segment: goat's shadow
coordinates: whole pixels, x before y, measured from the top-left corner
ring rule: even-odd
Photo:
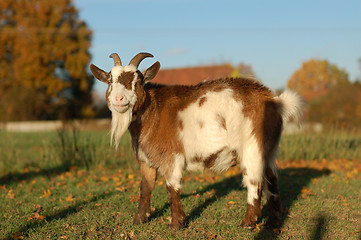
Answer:
[[[94,196],[88,200],[78,201],[69,207],[67,208],[62,209],[51,214],[45,214],[46,216],[46,221],[40,221],[42,222],[36,221],[31,221],[26,224],[16,231],[13,232],[18,232],[22,233],[26,237],[27,237],[29,230],[37,228],[50,223],[57,220],[65,218],[70,215],[77,213],[79,210],[79,206],[83,207],[90,204],[98,201],[99,200],[108,198],[115,194],[115,192],[104,192]],[[13,239],[13,235],[11,233],[4,239]]]
[[[42,176],[50,178],[51,177],[57,175],[59,175],[65,172],[69,171],[69,170],[71,166],[67,164],[63,164],[57,166],[39,170],[40,171],[34,170],[33,170],[26,172],[19,172],[9,173],[5,175],[0,177],[0,185],[10,185],[18,183],[22,181],[28,181],[37,177]]]
[[[313,178],[318,178],[322,176],[331,174],[329,170],[319,170],[308,168],[287,168],[279,170],[279,185],[283,210],[284,209],[291,209],[294,202],[301,193],[302,189],[310,183]],[[228,195],[230,192],[238,190],[246,190],[242,186],[242,175],[240,174],[225,179],[221,181],[206,186],[201,190],[191,194],[181,194],[181,200],[197,194],[201,195],[209,191],[213,191],[216,193],[197,206],[194,207],[187,215],[185,221],[186,228],[192,220],[193,221],[200,217],[203,211],[219,199]],[[258,232],[254,239],[267,239],[267,237],[272,236],[272,238],[277,237],[273,231],[267,227],[263,227],[260,232]],[[169,203],[165,203],[161,208],[157,208],[152,213],[149,220],[163,216],[169,207]],[[261,220],[268,217],[267,204],[263,206]],[[276,227],[281,228],[287,218],[287,214],[283,214],[280,224]],[[247,201],[245,198],[244,200],[245,206]],[[240,216],[240,222],[244,216]]]

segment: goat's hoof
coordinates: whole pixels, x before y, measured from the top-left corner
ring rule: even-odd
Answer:
[[[178,230],[184,228],[184,224],[183,221],[174,221],[172,220],[168,226],[171,230],[172,229]]]
[[[281,219],[278,217],[269,217],[266,223],[266,226],[270,228],[278,228],[281,224]]]
[[[138,225],[142,223],[147,223],[148,221],[148,217],[144,215],[142,215],[138,213],[138,214],[135,215],[133,222],[134,225]]]
[[[256,224],[256,223],[255,221],[251,221],[248,219],[244,219],[241,224],[242,227],[244,228],[251,229],[255,228]]]

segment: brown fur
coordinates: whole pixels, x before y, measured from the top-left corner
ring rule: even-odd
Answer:
[[[257,193],[258,193],[258,198],[254,200],[254,205],[248,204],[247,203],[247,208],[245,216],[241,224],[242,226],[247,227],[254,227],[257,221],[257,218],[261,216],[261,207],[262,189],[262,184],[258,183]]]
[[[217,159],[220,153],[222,153],[224,150],[224,148],[216,152],[217,153],[212,154],[203,160],[204,164],[205,167],[210,168],[214,166],[215,162]]]
[[[224,117],[220,114],[216,114],[218,115],[216,117],[218,122],[223,129],[227,130],[226,121]]]
[[[273,95],[270,90],[258,82],[246,78],[228,79],[222,79],[204,82],[194,86],[168,86],[153,84],[144,84],[144,76],[137,70],[139,80],[135,86],[137,101],[133,109],[134,120],[129,127],[132,138],[133,149],[138,156],[138,149],[142,149],[147,157],[152,163],[152,167],[147,167],[142,159],[136,158],[141,165],[141,171],[143,178],[141,184],[141,193],[138,212],[134,219],[134,223],[147,222],[150,211],[150,203],[151,191],[153,190],[157,171],[166,177],[172,175],[174,160],[174,154],[184,155],[183,145],[178,137],[178,131],[183,129],[183,122],[178,119],[178,113],[197,101],[200,108],[207,101],[207,97],[201,97],[208,92],[217,92],[227,89],[233,90],[235,100],[241,102],[243,106],[242,113],[245,117],[250,118],[254,127],[252,131],[263,153],[266,166],[279,140],[282,127],[282,119],[278,112],[279,104],[273,99]],[[183,227],[185,215],[180,202],[180,194],[173,187],[167,186],[171,210],[171,227],[178,228]],[[253,227],[261,213],[261,204],[262,186],[258,183],[252,183],[258,185],[258,196],[253,205],[248,204],[246,214],[241,225]],[[268,202],[270,209],[270,220],[278,219],[280,214],[280,204],[279,197],[269,197]],[[215,162],[224,149],[220,149],[206,158],[195,157],[192,161],[203,162],[205,167],[210,168],[214,166]],[[127,89],[131,89],[135,73],[125,72],[118,79]],[[277,179],[267,171],[268,187],[272,193],[278,193]],[[224,116],[217,114],[216,120],[221,128],[227,130],[227,123]],[[240,161],[238,151],[231,151],[235,164]],[[107,103],[109,107],[108,97],[110,93],[107,89]],[[200,129],[204,123],[199,122]]]
[[[132,84],[136,73],[132,72],[125,72],[121,74],[118,78],[116,82],[118,82],[124,85],[126,89],[131,90],[132,90]]]
[[[167,86],[151,84],[144,85],[144,98],[138,98],[138,106],[134,114],[142,117],[137,118],[129,127],[133,140],[139,147],[146,151],[145,153],[151,160],[154,167],[166,177],[172,173],[172,167],[174,160],[174,154],[184,154],[183,146],[178,136],[178,129],[183,129],[183,124],[177,117],[177,113],[193,103],[197,101],[200,107],[205,103],[207,99],[201,96],[210,91],[218,92],[227,89],[232,89],[236,100],[242,102],[243,106],[243,113],[246,117],[250,118],[254,127],[253,132],[261,149],[264,149],[264,156],[268,156],[278,143],[282,126],[282,120],[278,112],[278,103],[273,100],[274,95],[265,87],[259,83],[252,80],[244,79],[221,79],[221,80],[205,82],[195,86]],[[168,187],[169,196],[171,204],[172,221],[170,226],[178,228],[183,225],[184,212],[181,207],[179,197],[179,193],[170,187]],[[253,226],[260,215],[261,203],[261,193],[262,189],[259,185],[259,198],[255,200],[255,205],[248,204],[246,215],[241,225],[248,226]],[[219,155],[224,149],[222,149],[205,158],[196,158],[192,160],[204,163],[205,167],[211,168],[214,164]],[[227,130],[227,126],[225,118],[218,113],[215,118],[223,129]],[[272,213],[275,217],[278,213],[277,200],[270,199],[269,204],[276,210]],[[233,150],[234,161],[239,163],[238,153]],[[270,160],[265,157],[265,161]],[[143,92],[140,88],[139,92]]]
[[[141,185],[140,190],[141,188],[141,193],[139,202],[138,211],[134,218],[134,223],[136,224],[148,222],[148,217],[150,216],[151,210],[150,203],[151,193],[154,188],[156,179],[157,178],[156,169],[148,167],[145,163],[141,163],[140,170],[141,173],[143,178],[142,177]]]
[[[280,222],[281,218],[282,210],[279,192],[278,185],[277,177],[276,177],[273,172],[270,168],[266,168],[266,179],[265,184],[267,184],[267,188],[268,190],[271,194],[267,200],[268,207],[269,211],[269,217],[267,221],[267,224],[273,226],[277,226]]]
[[[178,229],[184,226],[184,220],[186,215],[185,214],[182,208],[180,200],[180,192],[169,186],[167,186],[168,193],[171,211],[171,221],[169,225],[171,228],[175,228]]]
[[[241,101],[243,105],[243,114],[251,119],[254,127],[253,132],[261,149],[273,149],[278,142],[282,126],[282,120],[277,111],[278,103],[273,98],[274,96],[269,89],[255,81],[247,79],[221,79],[201,83],[195,86],[168,86],[152,84],[145,84],[144,89],[146,96],[138,101],[137,105],[141,105],[141,107],[137,107],[136,115],[141,115],[146,121],[137,120],[130,125],[131,132],[135,133],[135,129],[141,129],[133,137],[143,140],[142,144],[150,148],[149,156],[162,156],[162,158],[153,159],[156,166],[160,167],[167,161],[167,165],[173,161],[172,154],[183,154],[184,150],[177,133],[179,127],[183,127],[177,118],[177,113],[198,100],[203,104],[205,100],[199,100],[201,96],[210,91],[221,91],[225,89],[232,89],[236,100]],[[227,129],[226,122],[223,116],[217,114],[217,120],[222,128]],[[266,151],[264,155],[269,154]],[[143,99],[143,103],[139,102]],[[143,138],[147,135],[147,139]],[[167,143],[166,147],[163,143]]]
[[[207,98],[208,97],[201,97],[199,100],[199,107],[200,107],[206,102]]]

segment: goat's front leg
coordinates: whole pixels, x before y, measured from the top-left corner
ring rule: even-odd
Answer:
[[[169,225],[170,228],[180,229],[181,228],[184,226],[184,220],[186,215],[185,214],[181,205],[180,196],[180,190],[176,190],[174,187],[170,186],[167,185],[167,187],[169,199],[171,211],[171,221]]]
[[[144,163],[141,163],[140,168],[141,173],[142,175],[142,179],[140,189],[140,197],[138,211],[134,218],[134,224],[146,223],[147,222],[151,212],[151,208],[150,203],[151,193],[154,188],[156,179],[157,177],[157,170],[148,166]]]

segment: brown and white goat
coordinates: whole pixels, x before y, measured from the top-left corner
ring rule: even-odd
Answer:
[[[110,56],[114,61],[114,68],[108,73],[91,64],[90,69],[96,78],[108,84],[106,95],[107,104],[112,113],[111,142],[117,146],[122,135],[128,128],[131,135],[133,148],[142,173],[141,192],[138,212],[135,216],[134,223],[147,222],[151,212],[150,199],[158,173],[165,177],[169,197],[171,212],[170,227],[178,228],[183,226],[185,217],[180,200],[182,170],[203,170],[207,168],[216,172],[223,172],[238,163],[243,173],[243,183],[247,188],[247,210],[241,225],[248,227],[254,226],[261,213],[261,195],[264,188],[269,208],[269,223],[276,224],[281,215],[281,206],[276,173],[275,159],[283,125],[291,116],[298,120],[301,114],[301,99],[294,93],[288,90],[276,97],[270,90],[257,81],[245,78],[229,78],[203,82],[195,86],[168,86],[149,83],[156,75],[161,64],[157,62],[142,73],[138,69],[139,63],[145,58],[154,56],[148,53],[139,53],[130,62],[129,66],[122,66],[119,56],[114,53]]]

